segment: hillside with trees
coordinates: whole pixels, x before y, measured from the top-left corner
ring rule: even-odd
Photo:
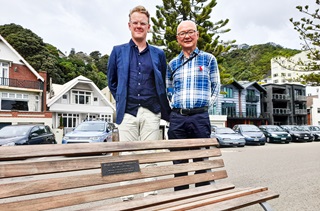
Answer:
[[[63,55],[58,49],[58,48],[48,43],[45,43],[42,38],[31,31],[13,23],[0,26],[0,33],[20,55],[26,59],[26,60],[35,70],[39,71],[43,70],[48,72],[48,77],[52,78],[53,83],[63,84],[80,75],[82,75],[90,79],[101,89],[107,86],[106,73],[106,69],[107,61],[109,56],[107,55],[102,56],[99,51],[92,52],[88,55],[83,52],[77,52],[72,48],[69,55]]]
[[[240,81],[257,81],[261,80],[267,76],[271,69],[271,59],[275,57],[281,56],[288,57],[292,56],[300,52],[299,50],[285,48],[279,45],[272,43],[265,43],[267,44],[255,45],[250,46],[246,45],[236,46],[227,53],[223,54],[220,64],[224,68],[226,73],[231,75],[233,79]]]

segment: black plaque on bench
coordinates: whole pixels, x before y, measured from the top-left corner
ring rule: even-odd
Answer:
[[[131,161],[115,162],[105,163],[101,163],[102,175],[103,176],[107,176],[119,174],[131,173],[136,172],[140,172],[139,160],[133,160]]]

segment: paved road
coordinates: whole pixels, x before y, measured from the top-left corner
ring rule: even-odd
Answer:
[[[246,146],[243,148],[222,148],[222,154],[229,177],[224,181],[229,181],[238,187],[261,186],[267,186],[269,189],[279,193],[281,197],[268,201],[275,211],[320,211],[320,142],[312,142],[310,143],[271,144],[263,146]],[[241,209],[246,211],[257,210],[262,210],[261,206],[255,205],[249,208]]]

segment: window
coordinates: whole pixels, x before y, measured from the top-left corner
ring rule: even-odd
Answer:
[[[223,96],[226,98],[233,98],[234,97],[233,94],[233,88],[229,87],[224,87],[223,90],[226,94]]]
[[[13,110],[28,111],[28,102],[26,101],[10,100],[1,100],[1,110]]]
[[[4,85],[8,86],[9,84],[9,63],[5,62],[0,62],[0,85]]]
[[[25,111],[29,111],[28,104],[28,96],[27,94],[11,93],[2,93],[1,106],[1,110],[16,110]]]
[[[37,94],[35,97],[35,111],[40,111],[38,110],[39,108],[39,97]]]
[[[257,117],[257,106],[253,104],[247,104],[246,107],[246,116],[249,117]]]
[[[232,116],[236,116],[236,104],[234,103],[222,103],[222,115]]]
[[[90,92],[81,91],[77,91],[73,90],[72,93],[72,103],[75,104],[91,104],[91,97],[92,93]]]
[[[320,113],[320,108],[317,108],[317,113]]]
[[[72,128],[77,126],[79,123],[79,114],[67,114],[63,113],[65,114],[58,114],[58,122],[60,122],[60,118],[62,118],[62,124],[64,125],[60,125],[58,126],[70,127]]]
[[[100,120],[103,120],[108,122],[112,122],[111,115],[109,115],[101,114],[100,116]]]

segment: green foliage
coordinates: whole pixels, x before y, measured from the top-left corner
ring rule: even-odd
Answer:
[[[106,67],[109,56],[105,55],[101,57],[101,53],[99,51],[95,51],[88,55],[82,52],[76,52],[74,48],[72,48],[68,57],[60,57],[58,49],[50,44],[44,43],[42,39],[35,34],[30,29],[26,29],[19,25],[14,24],[0,25],[0,33],[21,56],[26,59],[35,70],[40,71],[47,71],[48,78],[46,79],[52,78],[53,83],[63,84],[71,80],[80,75],[82,75],[92,80],[101,90],[107,86],[106,73]]]
[[[152,17],[151,19],[153,23],[152,30],[152,40],[148,41],[152,44],[162,47],[165,51],[167,60],[169,61],[179,54],[181,50],[176,39],[176,30],[179,23],[183,20],[192,20],[197,24],[199,33],[198,48],[201,50],[211,53],[217,57],[223,52],[227,52],[231,46],[228,46],[236,41],[224,42],[225,43],[219,42],[219,34],[228,32],[230,29],[223,29],[229,21],[228,19],[224,20],[220,20],[214,23],[209,21],[212,8],[216,6],[216,0],[163,0],[163,6],[157,5],[156,17]]]
[[[302,78],[302,83],[307,84],[308,82],[308,85],[315,86],[320,86],[320,74],[318,73],[311,73],[307,75],[303,75]]]
[[[295,50],[284,48],[278,45],[275,45],[271,43],[266,43],[268,44],[248,46],[244,48],[240,49],[235,49],[227,53],[223,54],[223,60],[221,60],[220,65],[226,73],[223,74],[229,74],[230,78],[240,81],[244,80],[249,81],[257,81],[261,80],[266,77],[268,73],[271,69],[271,64],[270,60],[275,57],[280,56],[292,56],[300,52],[299,50]]]
[[[320,61],[320,15],[319,11],[320,5],[320,0],[315,0],[315,4],[313,5],[298,6],[296,7],[299,11],[300,12],[307,16],[302,18],[301,17],[300,21],[294,21],[292,17],[290,21],[293,25],[295,30],[299,33],[300,37],[300,39],[304,41],[303,48],[301,49],[306,50],[310,52],[308,56],[312,60],[314,60],[313,66],[312,70],[319,70],[320,68],[319,62],[316,61]]]

